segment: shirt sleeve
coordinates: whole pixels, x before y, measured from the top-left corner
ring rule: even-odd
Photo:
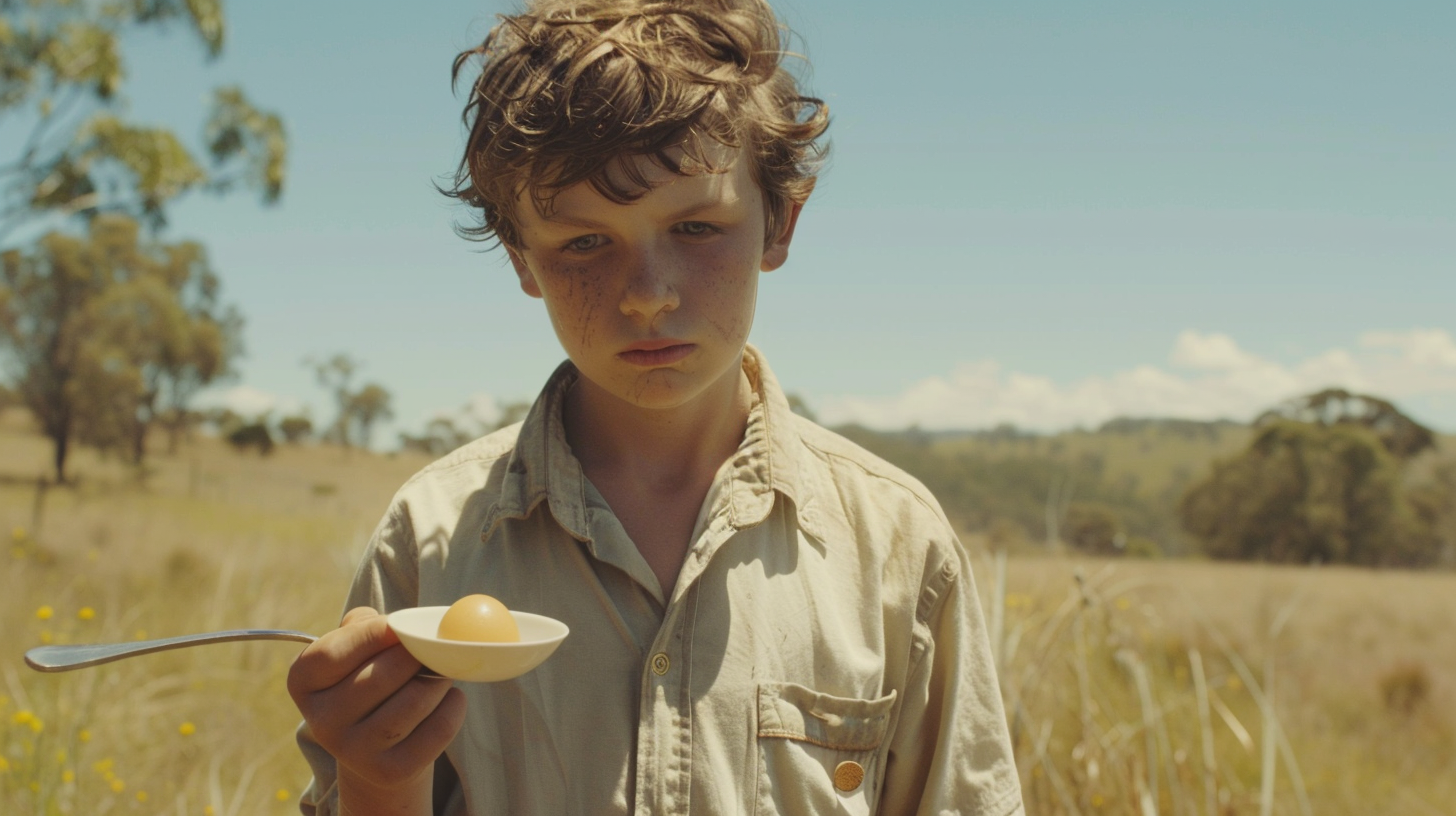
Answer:
[[[983,814],[987,816],[1019,816],[1024,813],[1020,787],[990,645],[965,550],[954,542],[949,556],[923,585],[916,613],[916,635],[901,709],[888,753],[880,812],[899,814]]]
[[[360,606],[368,606],[382,612],[418,606],[418,554],[407,508],[397,499],[371,537],[355,575],[344,607],[345,611]],[[297,743],[314,776],[300,798],[300,808],[304,816],[338,816],[337,764],[335,758],[316,742],[306,723],[301,723],[296,734]],[[463,811],[456,797],[445,797],[452,810]],[[449,764],[443,757],[439,762]]]

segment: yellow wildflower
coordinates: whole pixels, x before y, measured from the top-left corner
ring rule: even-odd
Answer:
[[[146,791],[143,790],[136,793],[136,800],[140,803],[144,803],[148,801],[148,795]]]
[[[85,743],[89,742],[93,736],[89,730],[83,729],[78,732],[77,737],[78,741]]]
[[[58,764],[64,764],[68,758],[67,751],[63,748],[56,751],[56,760]]]
[[[179,734],[185,737],[195,734],[196,728],[192,722],[188,721],[189,722],[184,722],[179,725],[178,730]]]
[[[96,772],[104,774],[110,771],[114,764],[114,760],[108,757],[93,763],[92,767]]]
[[[1115,601],[1115,605],[1117,609],[1124,611],[1128,610],[1130,608],[1131,604],[1130,600],[1125,597],[1118,597]]]
[[[3,756],[0,756],[0,773],[4,773],[9,771],[10,767],[8,759]]]
[[[147,639],[147,633],[145,629],[139,629],[134,632],[134,639],[138,641]]]
[[[41,620],[50,620],[54,615],[54,611],[52,607],[48,605],[43,605],[36,610],[36,617]]]
[[[277,801],[285,802],[291,799],[291,794],[289,790],[285,789],[279,789],[276,794]]]
[[[75,772],[71,769],[68,768],[63,771],[61,779],[64,784],[70,784],[74,782],[75,778]]]
[[[40,634],[39,638],[43,644],[51,644],[54,640],[54,634],[49,630],[42,630]]]
[[[86,606],[79,609],[77,613],[78,620],[92,620],[96,614],[95,610],[92,607]]]
[[[211,805],[207,805],[203,812],[204,816],[215,816],[215,808]]]
[[[12,531],[12,540],[16,543],[24,543],[28,538],[27,530],[20,526],[15,526]]]
[[[113,777],[110,781],[110,787],[113,792],[119,793],[125,790],[125,784],[121,779]]]
[[[28,710],[20,710],[15,713],[12,718],[13,723],[17,725],[25,725],[34,719],[34,714]]]

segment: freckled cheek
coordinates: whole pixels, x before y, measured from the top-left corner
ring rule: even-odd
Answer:
[[[560,265],[549,269],[543,282],[543,289],[553,324],[559,337],[584,347],[590,347],[596,330],[594,318],[600,314],[609,294],[601,277],[580,266]]]
[[[705,314],[710,315],[708,319],[723,340],[735,342],[748,334],[754,317],[757,280],[756,273],[746,275],[732,270],[724,271],[715,270],[713,274],[704,276],[704,285],[701,293]]]

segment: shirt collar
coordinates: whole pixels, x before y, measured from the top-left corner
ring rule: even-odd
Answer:
[[[807,533],[822,539],[815,499],[804,463],[809,453],[800,437],[787,399],[759,350],[748,344],[743,354],[743,367],[756,396],[742,443],[722,472],[730,478],[728,523],[740,531],[763,522],[769,515],[779,494],[788,499]],[[554,519],[570,536],[584,542],[592,542],[587,510],[586,479],[567,442],[562,418],[565,397],[580,374],[568,360],[554,371],[523,421],[507,469],[498,505],[487,517],[483,537],[503,518],[526,518],[544,499]]]

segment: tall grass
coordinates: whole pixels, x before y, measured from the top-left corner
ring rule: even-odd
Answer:
[[[353,562],[393,488],[420,463],[288,449],[272,459],[244,458],[205,441],[176,460],[159,460],[148,475],[82,453],[76,463],[77,485],[47,490],[37,517],[35,481],[27,475],[43,468],[45,448],[34,438],[0,429],[0,532],[4,537],[0,583],[0,650],[0,814],[167,813],[222,816],[297,812],[296,797],[309,774],[292,741],[297,718],[283,682],[299,644],[244,642],[161,653],[75,672],[41,675],[23,667],[23,651],[43,643],[101,642],[157,637],[223,628],[264,627],[324,631],[335,625]]]
[[[76,459],[77,486],[46,491],[38,516],[35,475],[45,470],[46,446],[22,428],[0,422],[0,733],[0,814],[179,814],[291,814],[308,773],[292,742],[297,717],[283,683],[297,643],[233,643],[162,653],[76,672],[44,675],[25,669],[20,655],[40,643],[113,641],[248,626],[324,631],[335,624],[354,560],[392,492],[423,460],[285,448],[270,459],[244,457],[202,439],[175,459],[159,458],[145,477],[83,451]],[[1114,562],[988,555],[978,572],[1030,814],[1281,814],[1456,813],[1456,741],[1452,728],[1456,687],[1456,576],[1330,569],[1316,571],[1191,562]]]
[[[1451,813],[1456,799],[1456,751],[1449,694],[1456,676],[1456,645],[1428,631],[1456,613],[1456,576],[1297,570],[1199,563],[1153,564],[1014,558],[1007,576],[1003,554],[986,558],[988,616],[1030,814],[1280,814]],[[1351,615],[1385,618],[1377,645],[1333,634]]]

